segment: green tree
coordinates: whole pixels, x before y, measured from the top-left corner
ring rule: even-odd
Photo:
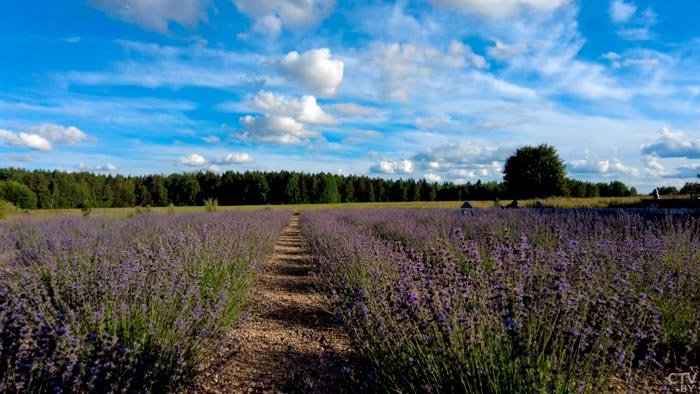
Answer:
[[[504,171],[504,183],[511,197],[520,199],[541,198],[566,195],[566,170],[563,162],[559,157],[554,147],[544,144],[535,147],[526,146],[519,149],[506,160]]]
[[[37,209],[37,198],[34,192],[26,186],[13,180],[6,180],[4,181],[0,181],[0,200],[8,201],[12,203],[16,206],[23,209]]]

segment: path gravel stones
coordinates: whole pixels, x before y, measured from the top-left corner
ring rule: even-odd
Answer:
[[[247,315],[229,335],[238,344],[230,349],[223,349],[223,360],[206,370],[192,392],[197,393],[285,393],[289,392],[320,393],[340,393],[350,391],[352,366],[354,353],[349,339],[327,305],[324,296],[315,292],[311,270],[310,256],[303,250],[298,215],[294,215],[289,225],[283,232],[275,247],[275,254],[259,275],[250,295]]]

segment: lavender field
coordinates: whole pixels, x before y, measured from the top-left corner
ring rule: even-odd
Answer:
[[[700,225],[696,214],[611,210],[479,210],[462,213],[453,211],[384,209],[311,211],[301,212],[301,225],[309,249],[316,257],[318,274],[359,353],[369,366],[360,383],[367,389],[391,392],[534,393],[607,392],[624,380],[626,387],[643,393],[645,381],[664,386],[664,372],[693,370],[700,360],[700,285]]]
[[[291,216],[291,211],[266,211],[186,214],[143,214],[127,219],[100,217],[49,218],[0,223],[0,392],[174,392],[191,381],[197,368],[208,353],[214,350],[224,334],[241,314],[247,291],[258,266],[271,255],[276,240]]]

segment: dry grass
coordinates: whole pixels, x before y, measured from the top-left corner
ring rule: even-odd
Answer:
[[[464,201],[433,201],[431,202],[402,202],[307,204],[271,205],[218,206],[217,211],[242,210],[258,210],[271,209],[278,210],[291,209],[297,212],[304,210],[331,209],[352,209],[397,207],[404,208],[439,209],[459,209]],[[538,200],[546,207],[563,208],[603,208],[611,206],[619,207],[626,206],[632,207],[640,205],[642,199],[651,197],[642,197],[604,198],[568,198],[560,197],[537,200],[518,200],[520,207],[534,206]],[[129,208],[93,208],[89,215],[104,215],[122,217],[127,217],[146,212],[168,213],[175,212],[205,212],[205,206],[190,206],[188,207],[153,207],[145,208],[141,207]],[[28,211],[16,209],[6,212],[8,218],[23,216],[41,217],[54,215],[75,216],[84,214],[80,209],[47,209]],[[469,201],[474,208],[494,208],[494,201]],[[502,206],[510,204],[512,200],[502,200],[498,203]]]

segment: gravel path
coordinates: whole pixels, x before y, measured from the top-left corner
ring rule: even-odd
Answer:
[[[302,240],[299,228],[299,217],[295,214],[275,246],[275,254],[259,275],[250,294],[247,316],[230,334],[237,346],[223,353],[228,353],[218,365],[209,369],[193,390],[196,393],[264,393],[293,392],[340,393],[350,391],[350,380],[351,362],[354,356],[350,341],[327,306],[324,296],[315,292],[309,257],[302,248]]]

